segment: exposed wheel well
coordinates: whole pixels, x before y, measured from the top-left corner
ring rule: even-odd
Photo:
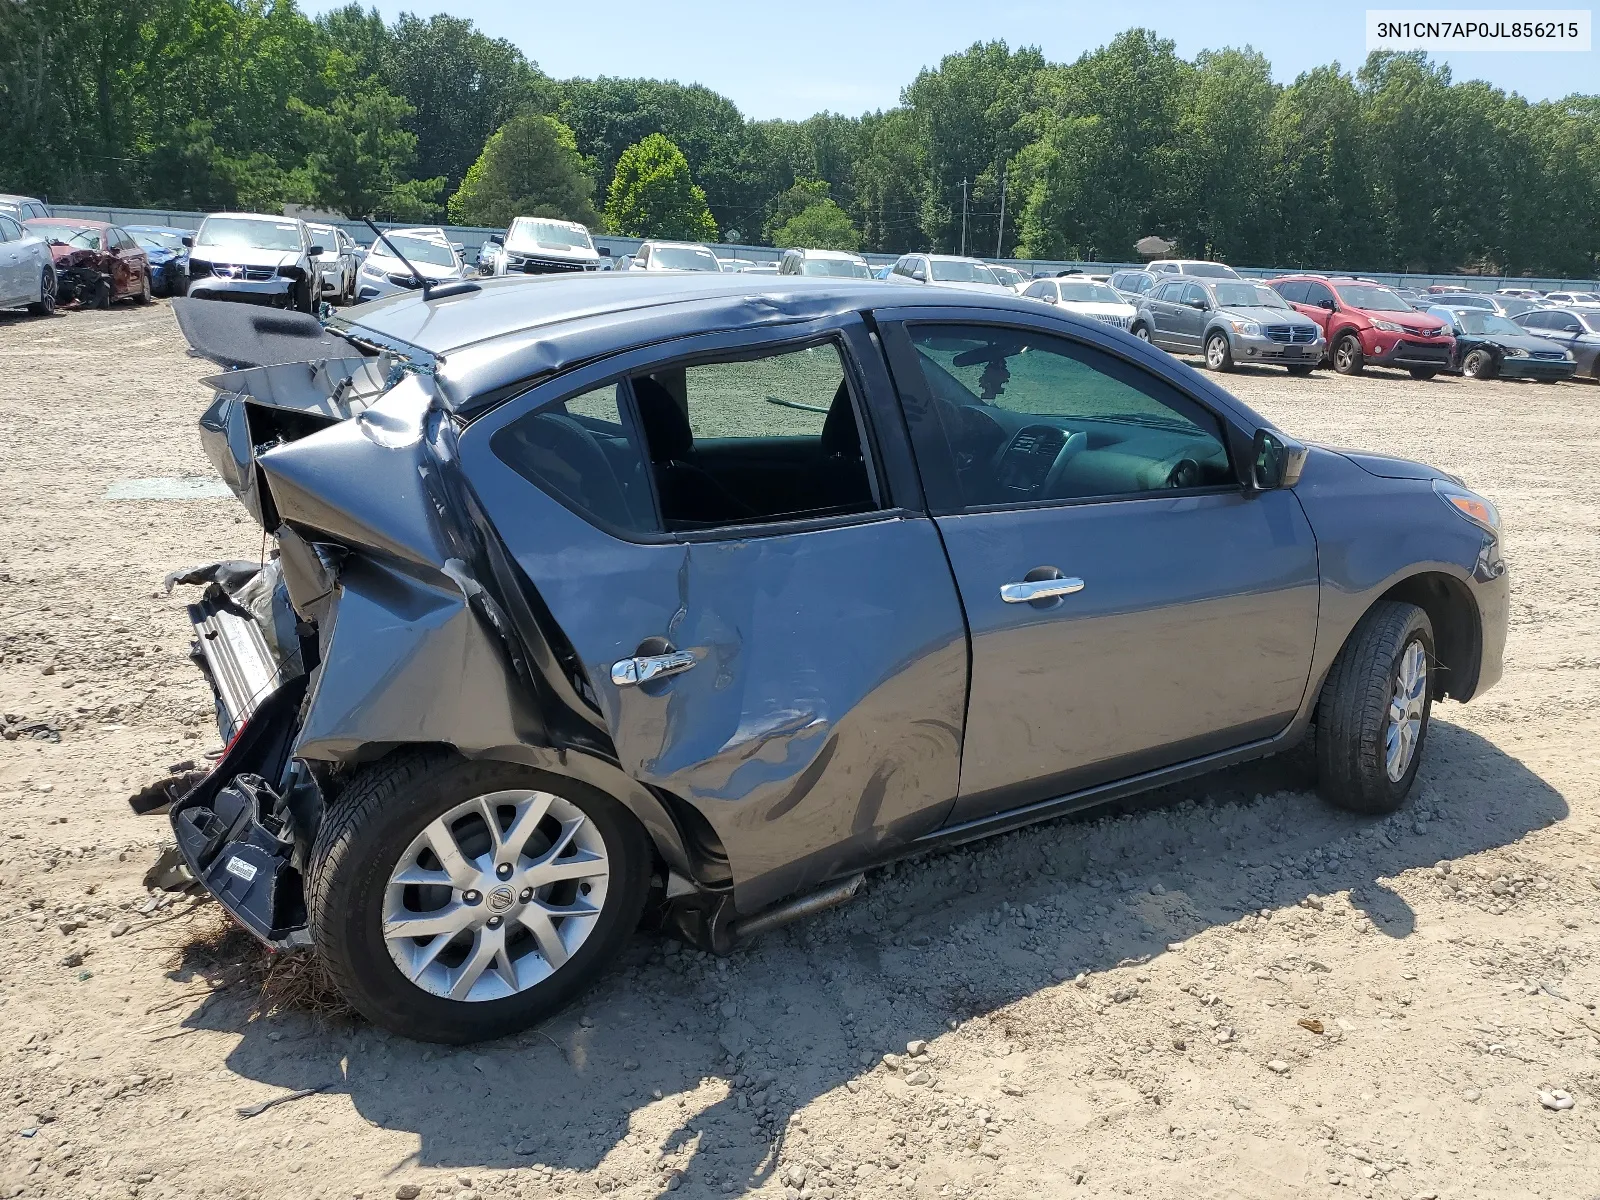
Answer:
[[[1469,699],[1476,690],[1481,660],[1482,634],[1477,606],[1463,583],[1453,577],[1437,572],[1428,572],[1409,577],[1390,588],[1381,598],[1415,604],[1426,612],[1433,627],[1437,670],[1433,674],[1435,700],[1447,696],[1462,702]]]

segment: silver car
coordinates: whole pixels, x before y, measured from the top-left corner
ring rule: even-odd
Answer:
[[[1209,369],[1228,372],[1239,362],[1262,362],[1285,366],[1290,373],[1304,375],[1320,364],[1327,349],[1317,323],[1293,310],[1271,287],[1249,281],[1186,277],[1164,279],[1141,298],[1131,333],[1175,354],[1203,354]]]

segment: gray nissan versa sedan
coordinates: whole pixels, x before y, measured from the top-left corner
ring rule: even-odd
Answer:
[[[1367,814],[1396,809],[1413,783],[1436,699],[1470,699],[1499,679],[1509,600],[1496,507],[1444,472],[1392,456],[1302,446],[1209,380],[1130,335],[1011,294],[837,278],[636,272],[458,283],[349,309],[329,321],[232,305],[174,304],[192,346],[228,367],[200,424],[208,456],[276,545],[266,561],[205,564],[173,576],[204,589],[190,610],[228,748],[208,774],[151,786],[134,807],[168,812],[178,849],[155,874],[169,886],[202,886],[266,943],[318,954],[351,1002],[376,1023],[417,1038],[462,1042],[525,1027],[591,984],[643,919],[716,953],[792,918],[850,899],[871,865],[1020,826],[1314,739],[1321,788],[1332,803]]]

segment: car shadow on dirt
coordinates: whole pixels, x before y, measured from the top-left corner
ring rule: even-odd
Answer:
[[[652,937],[636,938],[623,961],[591,994],[538,1030],[491,1044],[456,1049],[412,1043],[352,1022],[327,1025],[296,1013],[252,1018],[250,996],[224,999],[190,1018],[199,1026],[243,1032],[226,1065],[244,1078],[287,1090],[329,1085],[375,1127],[418,1135],[417,1154],[393,1168],[398,1177],[417,1167],[594,1171],[599,1191],[646,1179],[667,1188],[663,1165],[680,1169],[680,1196],[730,1195],[761,1183],[773,1170],[797,1110],[872,1070],[883,1055],[1072,977],[1154,957],[1213,926],[1253,922],[1305,902],[1353,907],[1347,932],[1403,939],[1415,929],[1416,912],[1389,881],[1401,872],[1505,846],[1568,815],[1562,796],[1517,760],[1463,727],[1435,720],[1418,786],[1404,812],[1380,820],[1331,810],[1307,790],[1307,760],[1295,755],[1233,769],[1143,796],[1114,810],[1060,821],[876,871],[856,904],[779,931],[722,961]],[[287,1104],[262,1117],[262,1136],[295,1126],[295,1108]],[[1405,889],[1435,888],[1448,900],[1447,881],[1431,874]]]

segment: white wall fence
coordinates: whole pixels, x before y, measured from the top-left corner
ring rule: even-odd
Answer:
[[[1491,291],[1504,287],[1534,288],[1543,291],[1571,290],[1600,291],[1600,280],[1360,271],[1360,276],[1396,286],[1422,288],[1436,284],[1458,284],[1474,290]],[[50,208],[58,215],[130,225],[162,225],[188,229],[198,228],[206,213],[180,210],[112,208],[53,204]],[[1087,273],[1104,273],[1140,267],[1140,263],[997,259],[979,255],[988,261],[1005,263],[1031,275],[1076,268]],[[710,246],[720,258],[738,258],[757,263],[776,263],[782,252],[772,247],[716,243]],[[488,235],[503,231],[486,227],[443,226],[448,237],[466,247],[469,262]],[[616,256],[635,253],[641,239],[603,235],[594,237],[596,245],[610,250]],[[1320,269],[1300,266],[1260,267],[1235,266],[1242,276],[1266,278],[1296,271]],[[328,221],[345,229],[362,245],[369,245],[374,238],[364,223],[353,221]],[[871,253],[864,255],[875,268],[895,261],[898,255]],[[404,223],[377,222],[385,230],[406,227]]]

